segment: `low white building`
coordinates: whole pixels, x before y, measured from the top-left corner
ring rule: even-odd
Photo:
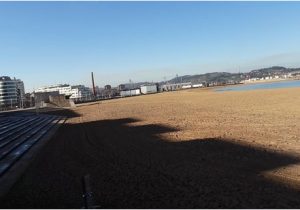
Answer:
[[[157,86],[155,85],[144,85],[142,86],[141,87],[141,93],[144,94],[157,93]]]
[[[203,84],[193,84],[192,87],[194,88],[203,87]]]
[[[120,92],[120,96],[122,97],[133,96],[140,95],[141,93],[140,89],[134,89],[132,90],[125,90]]]
[[[180,88],[185,89],[187,89],[192,87],[192,85],[184,85]]]
[[[191,82],[186,82],[188,83],[183,83],[169,84],[165,84],[161,86],[161,90],[164,91],[173,91],[181,89],[184,89],[184,87],[188,87],[191,88],[192,86]]]

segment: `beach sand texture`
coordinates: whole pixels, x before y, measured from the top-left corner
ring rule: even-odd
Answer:
[[[287,88],[282,89],[227,92],[215,92],[211,89],[194,89],[103,101],[88,105],[82,105],[70,110],[53,112],[53,114],[66,115],[70,117],[34,160],[21,178],[1,201],[1,207],[26,208],[79,208],[83,207],[81,179],[85,174],[90,174],[94,196],[94,203],[104,208],[264,208],[300,208],[300,88]]]

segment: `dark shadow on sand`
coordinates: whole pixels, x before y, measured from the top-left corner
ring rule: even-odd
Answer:
[[[79,117],[80,115],[72,110],[73,109],[65,108],[52,108],[48,107],[50,108],[42,108],[38,110],[38,113],[43,114],[53,115],[66,117],[69,118]],[[35,110],[34,111],[35,113]]]
[[[48,108],[32,109],[28,109],[20,110],[9,112],[1,112],[0,114],[0,118],[1,116],[6,117],[13,117],[15,116],[20,117],[33,115],[44,114],[60,116],[66,117],[68,118],[79,117],[80,115],[72,110],[73,109],[63,108],[51,108],[46,107]]]
[[[26,172],[5,197],[1,201],[0,208],[79,208],[83,206],[81,179],[86,174],[91,174],[92,188],[94,193],[95,203],[103,208],[300,208],[300,192],[277,182],[272,181],[265,177],[261,172],[285,166],[299,162],[299,158],[267,151],[262,149],[241,145],[231,139],[197,139],[190,141],[171,142],[161,138],[160,134],[177,131],[176,129],[160,125],[131,125],[139,120],[129,118],[124,119],[106,120],[77,124],[66,124],[60,129],[60,133],[43,148],[38,158],[34,160]]]

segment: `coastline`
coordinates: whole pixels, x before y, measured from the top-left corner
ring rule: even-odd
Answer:
[[[300,78],[291,78],[287,79],[277,79],[263,80],[259,80],[248,82],[242,83],[245,84],[249,84],[264,83],[271,83],[276,82],[291,81],[300,80]]]

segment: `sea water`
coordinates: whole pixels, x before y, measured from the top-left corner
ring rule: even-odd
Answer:
[[[264,83],[248,84],[236,86],[229,86],[221,88],[217,88],[215,91],[242,91],[249,90],[266,89],[270,89],[285,88],[296,87],[300,87],[300,80],[294,80],[290,81],[286,81],[274,82]]]

